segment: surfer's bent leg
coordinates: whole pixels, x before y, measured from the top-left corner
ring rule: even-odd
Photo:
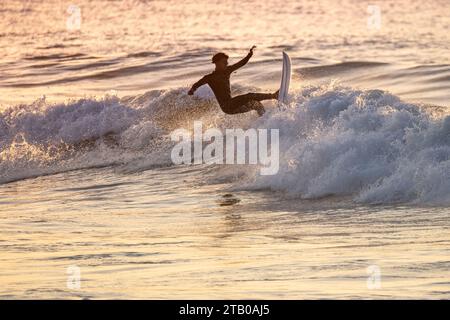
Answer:
[[[262,93],[247,93],[249,94],[239,95],[234,97],[228,102],[224,108],[222,108],[225,113],[230,114],[235,114],[248,112],[254,110],[256,110],[260,116],[266,111],[260,101],[265,100],[274,99],[274,94]]]

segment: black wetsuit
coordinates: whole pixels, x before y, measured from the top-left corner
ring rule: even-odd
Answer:
[[[231,97],[230,82],[230,76],[232,72],[245,65],[249,60],[252,55],[249,53],[246,57],[235,64],[229,66],[223,71],[214,71],[202,78],[192,86],[193,91],[204,84],[208,84],[214,93],[217,100],[221,108],[225,113],[230,114],[242,113],[257,109],[259,107],[263,107],[256,102],[273,98],[273,95],[264,93],[250,93],[233,97]]]

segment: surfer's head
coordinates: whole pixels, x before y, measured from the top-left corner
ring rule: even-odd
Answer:
[[[216,66],[216,69],[220,70],[224,70],[227,67],[228,63],[228,55],[224,54],[226,53],[219,52],[212,57],[212,64],[213,62]]]

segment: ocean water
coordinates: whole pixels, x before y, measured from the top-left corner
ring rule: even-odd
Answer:
[[[4,0],[0,4],[0,298],[134,299],[139,298],[240,298],[271,299],[296,298],[421,298],[450,299],[450,31],[450,1],[326,1],[253,1],[156,1],[120,0],[114,1]],[[279,129],[280,166],[277,175],[263,176],[257,165],[173,165],[171,131],[182,127],[192,131],[193,121],[202,121],[204,128]],[[289,103],[281,110],[268,101],[266,114],[259,118],[255,113],[233,116],[222,114],[209,89],[202,86],[192,98],[185,94],[191,84],[211,69],[210,57],[216,51],[226,51],[233,62],[244,56],[253,44],[258,46],[250,62],[231,77],[233,94],[256,90],[270,93],[279,86],[282,50],[291,55],[293,70]]]

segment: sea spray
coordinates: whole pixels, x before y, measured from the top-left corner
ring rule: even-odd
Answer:
[[[206,128],[218,128],[224,130],[231,128],[279,129],[280,166],[277,175],[261,176],[257,169],[246,166],[218,166],[214,168],[218,180],[225,181],[230,176],[239,189],[268,189],[285,193],[286,196],[313,199],[331,195],[352,197],[356,202],[373,203],[413,202],[418,203],[449,205],[450,198],[450,116],[443,114],[437,116],[420,105],[404,102],[394,95],[378,90],[357,90],[332,84],[305,87],[292,93],[290,106],[285,110],[270,109],[262,118],[250,113],[237,116],[224,115],[209,96],[192,98],[186,96],[184,88],[151,91],[142,95],[120,99],[113,96],[101,98],[87,98],[54,105],[42,100],[32,104],[12,107],[0,113],[0,183],[76,169],[100,166],[122,166],[127,173],[161,166],[173,165],[170,156],[173,145],[169,135],[174,128],[191,127],[194,121],[201,120]]]
[[[265,177],[256,175],[248,180],[244,188],[267,189],[286,192],[290,196],[311,199],[332,195],[352,195],[356,201],[368,203],[412,202],[438,204],[450,204],[450,117],[433,118],[417,105],[405,103],[395,96],[379,90],[362,91],[338,86],[317,86],[303,89],[284,113],[267,119],[264,125],[268,127],[280,127],[280,169],[278,174],[272,177]]]

